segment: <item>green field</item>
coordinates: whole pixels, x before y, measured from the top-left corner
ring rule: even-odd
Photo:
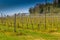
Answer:
[[[14,28],[9,28],[5,26],[0,26],[0,40],[60,40],[60,32],[59,31],[50,33],[46,32],[34,31],[26,29],[17,29],[17,32],[13,32]]]
[[[21,17],[17,16],[16,19],[16,32],[14,32],[14,17],[10,17],[2,18],[5,20],[1,20],[0,18],[0,40],[60,40],[60,20],[59,16],[46,16],[46,20],[44,16],[36,17],[29,17],[31,16]],[[46,21],[46,26],[45,23],[45,19]],[[2,21],[4,22],[1,22]]]

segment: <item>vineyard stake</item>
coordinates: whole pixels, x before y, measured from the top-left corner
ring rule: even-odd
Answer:
[[[16,32],[16,15],[15,13],[14,20],[14,32]]]

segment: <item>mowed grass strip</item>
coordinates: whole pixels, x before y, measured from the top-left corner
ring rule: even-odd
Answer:
[[[51,35],[50,33],[46,33],[42,32],[41,34],[41,32],[30,30],[32,31],[24,29],[19,29],[18,31],[18,28],[16,33],[13,32],[13,27],[10,29],[9,29],[5,26],[0,26],[0,40],[38,40],[36,39],[41,40],[59,40],[60,38],[60,36],[52,35],[54,34]],[[5,30],[7,31],[4,31]],[[11,30],[11,31],[10,32],[10,30]]]

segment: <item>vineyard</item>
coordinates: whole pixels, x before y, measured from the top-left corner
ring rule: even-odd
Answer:
[[[59,15],[49,15],[47,14],[47,15],[45,15],[43,14],[42,16],[40,13],[39,15],[23,15],[24,16],[20,15],[18,16],[16,14],[12,16],[8,16],[8,17],[2,17],[0,18],[0,25],[1,27],[0,27],[0,30],[3,32],[5,31],[5,32],[16,32],[16,33],[14,33],[11,35],[16,34],[16,35],[20,35],[21,36],[21,35],[25,35],[28,34],[28,35],[33,35],[33,36],[36,35],[36,36],[40,36],[41,35],[41,37],[43,37],[44,38],[44,35],[45,35],[45,39],[48,40],[48,39],[51,40],[52,39],[52,40],[59,40],[60,39],[60,36],[56,36],[55,34],[53,37],[49,33],[59,32],[60,29],[60,16]],[[21,40],[25,40],[25,39],[21,39]],[[26,40],[29,40],[29,39],[26,39]],[[34,40],[34,39],[31,39],[31,40]],[[15,39],[12,39],[15,40]],[[48,35],[46,36],[46,35]],[[47,38],[49,38],[47,39]],[[17,39],[17,40],[19,40]],[[41,32],[41,33],[40,32]],[[7,33],[8,34],[8,33]],[[45,34],[44,34],[45,33]],[[47,34],[48,33],[48,34]],[[60,34],[59,34],[60,35]],[[48,37],[47,36],[48,36]],[[55,37],[56,36],[56,37]],[[41,40],[42,40],[42,39]]]

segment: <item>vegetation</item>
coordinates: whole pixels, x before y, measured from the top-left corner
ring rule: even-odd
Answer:
[[[45,4],[38,4],[35,7],[29,9],[30,15],[25,15],[25,14],[20,15],[20,14],[17,15],[16,13],[15,15],[12,16],[3,17],[2,13],[1,13],[1,17],[0,17],[0,40],[60,40],[60,14],[59,14],[60,13],[60,8],[57,7],[56,0],[55,0],[55,3],[51,4],[49,3],[45,5]],[[47,13],[47,14],[44,14],[44,13]],[[51,13],[51,14],[48,14],[48,13]],[[41,14],[42,12],[43,14]],[[54,6],[56,6],[54,7]],[[53,13],[55,13],[53,14]],[[38,13],[38,14],[37,13]],[[40,14],[39,13],[40,13]],[[58,13],[58,14],[57,13]]]
[[[2,18],[4,19],[2,24],[1,22],[2,20],[0,18],[0,36],[1,38],[0,39],[3,40],[59,40],[60,38],[60,17],[56,15],[49,15],[48,17],[48,13],[45,19],[45,15],[38,15],[40,16],[36,15],[31,15],[27,16],[29,15],[23,16],[17,16],[16,14],[16,21],[14,21],[15,19],[14,20],[15,16],[11,17],[13,16],[10,17],[8,17]],[[14,24],[16,23],[15,27],[16,25],[16,32],[14,32]],[[45,26],[45,22],[46,20],[46,24]],[[46,25],[46,29],[45,27]]]

